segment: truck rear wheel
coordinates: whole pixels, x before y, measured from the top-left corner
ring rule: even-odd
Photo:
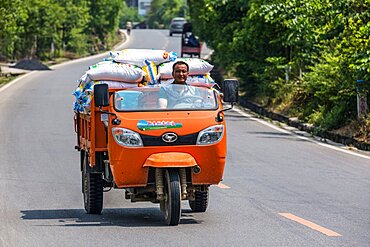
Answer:
[[[193,212],[205,212],[207,208],[208,204],[208,200],[209,196],[208,190],[206,191],[196,191],[195,194],[195,199],[194,201],[190,201],[189,199],[189,205]]]
[[[88,173],[86,167],[89,163],[88,162],[87,154],[85,157],[85,161],[84,166],[82,173],[82,185],[83,191],[84,205],[85,209],[88,214],[100,214],[103,208],[103,183],[102,174],[98,173]]]
[[[165,180],[164,179],[165,184],[164,188],[165,200],[160,201],[160,206],[165,218],[167,225],[178,225],[180,221],[181,213],[181,195],[180,182],[178,170],[174,169],[167,169],[164,176]]]

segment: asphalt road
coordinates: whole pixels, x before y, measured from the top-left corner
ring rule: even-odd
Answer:
[[[73,123],[73,92],[76,87],[76,81],[90,65],[102,60],[101,56],[56,66],[50,71],[32,73],[7,86],[0,89],[0,246],[326,246],[370,246],[370,156],[349,151],[345,149],[316,142],[311,139],[297,136],[239,111],[228,111],[226,118],[228,130],[228,152],[227,165],[222,184],[211,187],[209,208],[206,213],[192,213],[187,204],[183,204],[182,219],[178,226],[170,227],[163,224],[163,217],[156,204],[146,203],[131,203],[125,199],[122,191],[114,190],[104,194],[104,209],[101,215],[88,215],[84,212],[80,181],[79,154],[74,150],[75,138]],[[180,52],[180,36],[169,37],[167,31],[145,30],[133,30],[130,39],[121,47],[166,49]]]

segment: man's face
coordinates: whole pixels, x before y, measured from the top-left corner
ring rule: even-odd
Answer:
[[[177,64],[174,69],[173,73],[173,77],[175,82],[173,83],[181,84],[185,84],[186,81],[188,77],[188,73],[187,66],[183,64]]]

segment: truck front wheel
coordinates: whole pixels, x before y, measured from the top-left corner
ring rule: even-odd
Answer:
[[[164,181],[165,185],[164,189],[165,195],[165,200],[160,202],[161,209],[165,217],[165,222],[166,220],[167,225],[178,225],[180,221],[181,213],[181,194],[179,174],[176,169],[165,169]]]

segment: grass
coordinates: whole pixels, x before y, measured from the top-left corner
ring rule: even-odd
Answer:
[[[18,76],[10,75],[0,75],[0,87],[4,86],[4,85],[13,80]]]

